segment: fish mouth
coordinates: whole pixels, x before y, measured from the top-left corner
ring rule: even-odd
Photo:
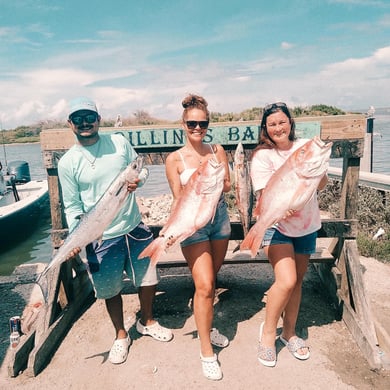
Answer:
[[[142,170],[144,163],[144,157],[139,155],[132,163],[131,167],[138,172],[140,172]]]
[[[217,168],[222,165],[221,164],[221,163],[215,160],[215,158],[212,158],[208,160],[208,162],[213,168]]]
[[[203,194],[207,194],[212,193],[217,189],[219,183],[219,179],[217,177],[221,175],[219,174],[222,168],[223,169],[224,165],[216,160],[215,158],[210,158],[207,163],[210,167],[215,170],[214,174],[206,179],[205,182],[205,186],[203,191],[202,192]]]

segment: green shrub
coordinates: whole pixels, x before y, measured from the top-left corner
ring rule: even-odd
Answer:
[[[390,242],[389,238],[390,226],[390,193],[363,186],[359,186],[357,218],[358,220],[358,228],[357,243],[360,254],[367,257],[373,257],[384,262],[390,262]],[[330,179],[328,184],[324,190],[318,194],[320,209],[327,212],[330,217],[336,218],[340,217],[340,200],[341,188],[339,180]],[[379,228],[383,228],[386,233],[377,240],[373,240],[373,236],[378,232]]]

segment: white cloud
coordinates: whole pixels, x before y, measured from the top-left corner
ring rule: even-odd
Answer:
[[[327,77],[344,75],[350,79],[359,76],[359,78],[375,74],[379,72],[388,74],[388,66],[390,66],[390,46],[378,49],[370,57],[356,58],[350,58],[343,61],[325,66],[323,71],[321,72],[323,76]]]
[[[287,42],[282,42],[281,44],[281,48],[284,50],[288,50],[294,47],[295,45],[291,43]]]
[[[342,107],[359,108],[372,104],[378,106],[388,97],[389,83],[390,46],[379,48],[370,55],[360,58],[356,56],[326,64],[334,53],[323,54],[314,43],[309,46],[298,45],[283,40],[280,46],[265,51],[256,45],[257,55],[240,56],[233,54],[222,59],[208,55],[206,49],[201,60],[192,49],[206,47],[210,42],[201,37],[187,42],[179,37],[174,37],[170,44],[154,40],[123,38],[121,32],[107,29],[97,33],[98,37],[111,44],[102,46],[88,45],[80,49],[61,41],[63,49],[55,56],[43,58],[37,65],[29,64],[29,68],[14,69],[12,73],[0,74],[0,90],[7,92],[0,95],[0,111],[6,128],[32,123],[37,120],[66,118],[67,102],[70,98],[81,95],[87,95],[96,100],[104,118],[115,118],[119,112],[124,118],[138,109],[144,109],[156,118],[178,120],[182,112],[181,101],[186,94],[192,92],[204,95],[209,102],[209,107],[212,111],[235,112],[256,106],[261,106],[271,101],[283,100],[292,105],[303,105],[321,103]],[[0,34],[20,38],[14,29],[0,29]],[[212,43],[223,42],[223,34],[216,34]],[[226,39],[234,39],[234,35],[227,35]]]

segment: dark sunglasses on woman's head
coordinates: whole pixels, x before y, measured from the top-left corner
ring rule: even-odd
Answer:
[[[209,121],[205,120],[207,121],[186,121],[186,124],[189,129],[194,129],[199,125],[200,128],[203,129],[207,129],[209,124]]]
[[[95,113],[89,113],[91,114],[83,115],[78,115],[70,116],[70,121],[75,125],[80,125],[85,122],[88,124],[90,124],[94,123],[98,119],[98,115]]]
[[[274,103],[268,104],[264,107],[264,111],[267,111],[272,109],[283,108],[287,108],[287,105],[283,102],[278,102]]]

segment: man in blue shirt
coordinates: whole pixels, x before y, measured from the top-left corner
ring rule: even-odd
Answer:
[[[138,260],[138,255],[153,239],[150,229],[141,221],[141,217],[135,197],[135,190],[145,182],[148,176],[148,169],[143,169],[134,183],[128,183],[129,196],[121,210],[104,232],[101,240],[93,242],[86,247],[89,272],[95,291],[96,298],[105,300],[107,310],[115,329],[116,337],[108,358],[114,364],[123,363],[127,357],[131,341],[124,326],[122,298],[121,294],[124,270],[138,288],[141,310],[141,317],[136,324],[136,328],[139,333],[151,336],[160,341],[170,341],[173,337],[171,330],[163,327],[154,319],[152,309],[158,278],[156,268],[151,266],[148,258]],[[73,100],[70,104],[70,109],[68,123],[76,137],[76,144],[71,147],[59,161],[58,172],[67,222],[70,233],[76,227],[81,215],[88,212],[98,201],[118,174],[126,168],[138,155],[127,140],[120,134],[99,134],[100,116],[94,102],[88,98],[82,97]],[[78,254],[81,249],[76,247],[69,256]]]

